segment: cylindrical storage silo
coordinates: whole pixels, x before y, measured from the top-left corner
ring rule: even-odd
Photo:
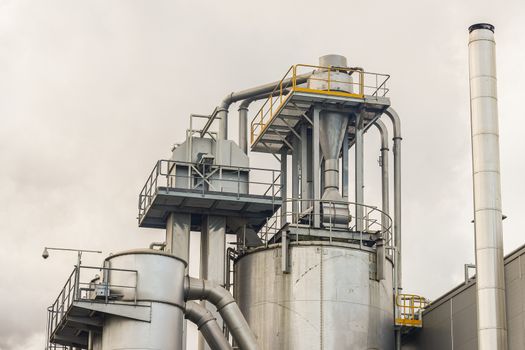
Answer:
[[[241,257],[235,264],[235,286],[236,298],[242,311],[258,340],[260,349],[268,350],[273,349],[329,350],[350,349],[356,350],[375,349],[394,349],[392,274],[387,274],[386,280],[376,281],[376,252],[370,249],[343,243],[313,242],[292,243],[289,248],[290,261],[289,274],[282,273],[282,253],[280,244],[254,250]],[[388,266],[392,269],[392,263],[387,259]]]
[[[112,294],[120,295],[123,302],[135,302],[135,289],[115,286],[132,286],[136,284],[136,299],[139,304],[146,302],[151,303],[151,322],[140,321],[122,317],[107,315],[105,321],[102,337],[102,350],[108,350],[139,349],[176,350],[182,349],[183,329],[184,281],[186,263],[174,256],[155,250],[144,249],[128,251],[112,255],[106,259],[106,266],[110,268],[107,274],[107,282],[111,289]],[[120,270],[137,270],[136,276],[133,272]]]

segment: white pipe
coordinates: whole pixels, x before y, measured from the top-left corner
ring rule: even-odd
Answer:
[[[477,318],[478,350],[505,350],[507,346],[507,337],[505,303],[505,289],[503,251],[499,151],[499,136],[498,123],[494,28],[491,24],[480,23],[469,27],[469,63],[472,152],[475,240],[477,279],[476,287],[477,295]]]
[[[185,281],[185,290],[186,300],[204,300],[208,301],[214,305],[226,324],[234,339],[241,350],[254,350],[258,349],[256,338],[249,326],[233,297],[227,290],[218,284],[213,282],[187,277]]]
[[[204,307],[193,301],[188,301],[185,306],[185,317],[198,326],[198,329],[201,333],[209,346],[213,350],[231,350],[232,348],[224,336],[215,318],[211,312]]]

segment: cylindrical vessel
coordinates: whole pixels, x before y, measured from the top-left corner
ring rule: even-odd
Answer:
[[[106,281],[109,285],[113,294],[121,295],[122,302],[151,302],[151,322],[146,322],[115,316],[106,316],[102,337],[102,350],[133,349],[182,350],[183,329],[184,281],[186,263],[175,257],[156,250],[133,250],[112,255],[106,259],[109,270]],[[132,272],[120,270],[137,270],[136,274]],[[123,288],[127,287],[136,286],[136,288]]]
[[[469,61],[472,151],[474,206],[477,280],[477,307],[478,345],[480,350],[502,350],[507,348],[506,314],[505,306],[504,255],[503,249],[499,151],[499,140],[496,81],[494,26],[483,23],[474,25],[469,28]]]
[[[235,290],[238,303],[250,326],[256,335],[260,349],[299,349],[303,350],[370,349],[392,349],[394,340],[392,295],[392,275],[388,273],[385,280],[376,281],[376,273],[375,252],[344,243],[303,242],[291,244],[289,248],[290,260],[290,273],[283,274],[280,244],[255,250],[241,257],[235,264]],[[391,262],[387,260],[391,271]]]
[[[346,70],[330,70],[321,68],[315,70],[308,80],[307,84],[308,88],[327,91],[338,91],[352,93],[353,91],[353,80]],[[347,67],[347,61],[345,57],[340,55],[326,55],[319,58],[319,66],[324,67]]]

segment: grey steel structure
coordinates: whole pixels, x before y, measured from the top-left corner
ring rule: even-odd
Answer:
[[[337,54],[320,57],[319,65],[293,65],[281,80],[227,95],[211,115],[191,115],[185,141],[173,147],[170,158],[156,162],[139,196],[138,226],[161,229],[165,232],[165,241],[151,243],[150,248],[118,253],[106,258],[101,267],[77,266],[53,305],[49,308],[48,333],[50,350],[58,345],[93,350],[126,349],[186,349],[186,319],[196,323],[202,335],[198,349],[386,349],[401,348],[400,331],[408,314],[399,311],[395,301],[401,290],[401,216],[400,121],[387,96],[389,75],[365,72],[362,68],[347,66],[346,58]],[[380,165],[382,197],[380,207],[365,202],[364,139],[369,128],[377,128],[381,136]],[[201,233],[200,277],[188,277],[187,265],[191,258],[190,234],[193,230]],[[252,151],[270,154],[279,162],[275,169],[249,167],[248,144]],[[228,110],[233,102],[239,102],[239,144],[228,139]],[[393,190],[390,189],[388,129],[385,120],[393,127]],[[251,102],[265,100],[250,122],[248,116]],[[394,220],[389,216],[390,192],[393,192]],[[355,184],[349,184],[350,171],[355,172]],[[355,162],[350,164],[350,151],[355,153]],[[218,121],[218,132],[212,131]]]
[[[464,284],[460,285],[431,303],[423,313],[424,327],[413,331],[405,335],[403,339],[403,350],[476,350],[482,348],[479,344],[476,322],[477,316],[477,304],[476,297],[478,280],[474,277],[466,280]],[[507,325],[508,333],[507,337],[509,350],[521,350],[525,348],[525,245],[506,256],[504,265]]]

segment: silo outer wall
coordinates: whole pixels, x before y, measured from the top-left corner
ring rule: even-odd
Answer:
[[[152,250],[138,250],[115,254],[107,259],[110,269],[118,269],[137,270],[137,301],[151,301],[151,322],[144,322],[116,316],[107,316],[104,322],[102,337],[102,350],[142,349],[169,350],[182,350],[185,263],[173,256]],[[134,284],[134,275],[129,273],[115,270],[110,270],[108,278],[110,285],[121,285],[128,286]],[[123,301],[133,301],[135,297],[131,290],[124,288],[120,289],[112,288],[112,292],[123,293]]]
[[[104,325],[102,337],[102,350],[125,350],[145,349],[164,350],[182,350],[183,317],[183,313],[181,309],[175,306],[167,304],[154,302],[151,306],[151,322],[144,322],[116,316],[107,317]]]
[[[375,280],[375,254],[348,247],[320,245],[292,245],[290,249],[290,274],[283,274],[281,267],[281,246],[249,253],[235,263],[235,295],[241,309],[257,338],[261,349],[394,349],[392,275],[387,273],[387,279],[380,282]],[[387,261],[391,269],[391,262]]]

